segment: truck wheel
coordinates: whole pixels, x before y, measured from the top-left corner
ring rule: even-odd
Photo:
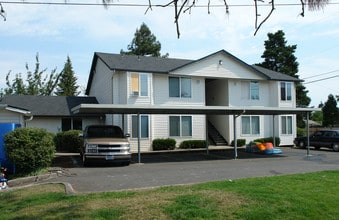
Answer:
[[[338,152],[339,150],[339,144],[333,144],[332,147],[333,151]]]

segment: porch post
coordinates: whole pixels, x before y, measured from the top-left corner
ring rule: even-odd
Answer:
[[[309,112],[307,112],[306,117],[306,125],[307,139],[307,156],[310,156],[310,148],[309,141],[310,143],[309,134]]]
[[[209,150],[208,135],[208,122],[207,115],[205,115],[205,130],[206,134],[204,135],[206,135],[205,140],[206,138],[206,154],[208,155],[209,154]]]
[[[141,129],[140,125],[141,127],[140,118],[140,113],[138,113],[137,116],[137,124],[138,140],[138,163],[141,163],[141,158],[140,147],[141,143],[140,142],[141,133]]]
[[[273,123],[272,121],[273,125],[273,146],[276,147],[278,146],[276,146],[275,131],[275,115],[271,115],[273,116]]]
[[[234,159],[237,159],[238,158],[237,149],[237,139],[236,124],[236,120],[237,116],[235,115],[233,115],[233,121],[234,137]]]
[[[125,115],[123,114],[121,115],[122,119],[122,127],[124,134],[126,133],[125,128]]]

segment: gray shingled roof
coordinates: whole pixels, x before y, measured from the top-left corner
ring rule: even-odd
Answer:
[[[209,57],[219,53],[223,54],[229,57],[250,70],[255,72],[270,80],[298,81],[300,80],[291,76],[273,71],[254,65],[249,65],[243,61],[224,50],[221,50],[204,57],[197,60],[179,59],[156,57],[129,55],[114,54],[95,52],[93,59],[90,73],[86,90],[86,94],[89,94],[89,92],[94,75],[94,69],[96,65],[98,59],[102,60],[105,64],[110,70],[123,71],[137,72],[158,73],[162,73],[166,74],[183,67],[190,65],[194,63],[199,62]]]
[[[157,73],[169,73],[173,69],[177,68],[193,61],[194,60],[178,59],[167,58],[157,57],[144,56],[128,55],[115,54],[101,53],[96,52],[95,55],[99,57],[111,70],[124,71],[148,72]]]
[[[31,112],[33,116],[52,117],[58,117],[62,116],[65,117],[73,115],[71,111],[72,108],[81,104],[98,104],[98,100],[94,97],[85,97],[77,96],[73,97],[57,96],[44,96],[22,95],[6,95],[0,99],[0,104],[6,104],[9,106],[17,108],[25,109]]]
[[[268,79],[282,81],[303,81],[299,79],[291,76],[289,75],[274,71],[261,67],[257,65],[252,65],[253,68],[267,76]]]

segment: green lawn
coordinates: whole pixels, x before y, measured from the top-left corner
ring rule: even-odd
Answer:
[[[86,194],[76,195],[66,195],[63,185],[57,184],[41,185],[0,193],[0,219],[173,219],[177,220],[184,219],[327,219],[338,219],[339,213],[339,171],[320,172],[303,174],[221,181],[185,186],[162,187],[157,189]]]

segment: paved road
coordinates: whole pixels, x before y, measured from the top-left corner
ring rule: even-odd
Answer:
[[[82,167],[78,156],[73,156],[73,163],[74,167],[64,169],[64,172],[55,178],[48,180],[50,182],[60,182],[69,183],[72,187],[75,193],[81,193],[111,191],[131,189],[148,188],[169,185],[173,185],[197,183],[218,180],[226,180],[251,177],[268,176],[309,172],[327,170],[339,170],[339,153],[326,150],[315,151],[311,150],[310,156],[305,155],[307,150],[287,148],[282,148],[283,154],[270,156],[247,153],[241,148],[238,153],[239,159],[233,160],[233,149],[213,150],[207,156],[205,151],[172,153],[156,153],[142,154],[141,159],[142,164],[136,163],[138,155],[134,155],[133,162],[130,166],[114,166],[98,165],[86,168]]]

